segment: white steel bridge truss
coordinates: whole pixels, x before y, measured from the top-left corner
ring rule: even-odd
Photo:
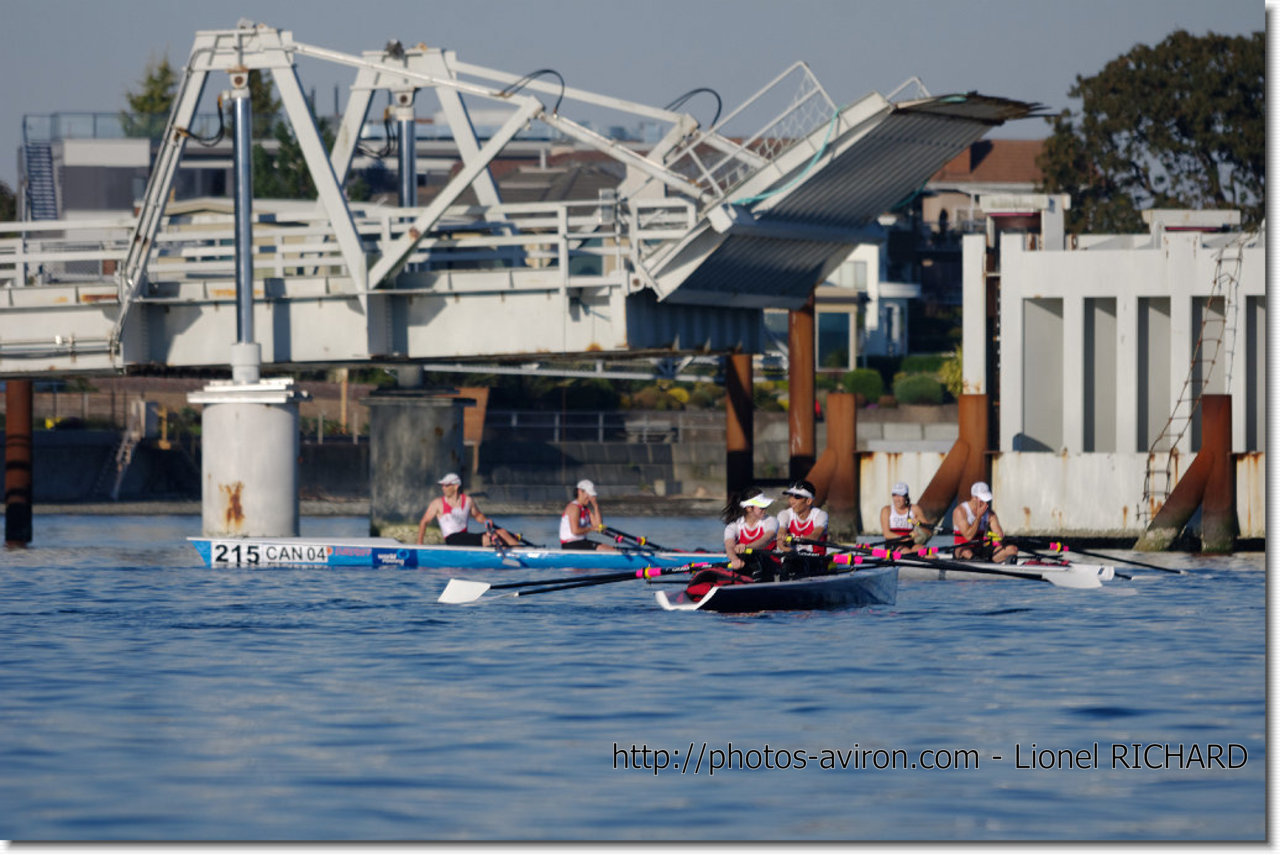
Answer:
[[[269,71],[318,192],[316,201],[253,200],[254,327],[264,362],[284,366],[620,355],[664,355],[762,349],[762,308],[797,308],[859,241],[876,238],[875,218],[923,186],[932,173],[996,124],[1029,115],[1037,105],[971,94],[894,101],[875,93],[838,108],[804,64],[794,64],[712,128],[702,129],[692,116],[459,62],[453,52],[423,45],[350,55],[297,42],[289,31],[243,23],[237,29],[197,33],[137,217],[0,224],[0,376],[125,370],[136,365],[213,366],[225,364],[237,331],[232,201],[170,202],[171,191],[200,99],[210,75]],[[432,89],[451,128],[462,164],[427,205],[405,208],[349,202],[342,191],[373,96],[385,89],[410,116],[417,91]],[[616,191],[591,200],[504,204],[488,167],[517,134],[535,120],[623,165],[626,174]],[[326,150],[305,98],[295,62],[303,56],[354,68],[351,96],[332,148]],[[605,137],[558,112],[561,101],[620,110],[666,127],[662,140],[643,151]],[[476,135],[464,98],[505,109],[505,123],[486,139]],[[558,96],[550,110],[537,94]],[[462,202],[469,188],[477,204]]]

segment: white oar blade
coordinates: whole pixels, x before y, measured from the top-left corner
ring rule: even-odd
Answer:
[[[437,601],[441,603],[456,604],[463,604],[473,602],[480,598],[491,587],[489,583],[458,579],[450,579]]]
[[[1041,574],[1041,578],[1058,587],[1078,589],[1102,588],[1102,581],[1098,574],[1089,570],[1073,568],[1064,568],[1060,570],[1047,570]]]

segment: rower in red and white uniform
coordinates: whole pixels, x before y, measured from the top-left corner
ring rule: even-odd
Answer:
[[[1004,533],[997,516],[990,506],[993,496],[988,483],[979,481],[972,485],[970,499],[957,505],[953,513],[953,527],[956,544],[967,544],[956,548],[954,554],[957,559],[989,560],[999,564],[1013,561],[1019,548],[1010,544],[1001,544]]]
[[[747,549],[758,550],[773,550],[778,531],[778,521],[767,514],[767,508],[775,501],[765,495],[761,489],[752,487],[730,501],[722,511],[722,520],[727,524],[724,533],[724,544],[731,568],[738,571],[745,565],[742,555]]]
[[[826,510],[814,507],[816,491],[814,485],[806,480],[799,480],[783,491],[790,507],[780,512],[777,517],[780,547],[807,554],[826,555],[826,546],[798,541],[826,541],[829,519]]]
[[[597,502],[597,492],[592,481],[584,479],[577,483],[575,490],[575,499],[567,504],[561,517],[559,534],[562,549],[610,551],[616,551],[611,545],[588,540],[587,535],[593,531],[600,531],[603,527],[602,515]]]
[[[918,518],[915,507],[911,504],[909,485],[905,482],[897,482],[891,490],[891,503],[882,508],[880,515],[880,523],[883,537],[887,540],[903,540],[912,534]]]
[[[455,473],[448,473],[438,481],[443,494],[430,502],[420,521],[416,543],[423,544],[427,527],[433,519],[438,523],[446,545],[493,546],[495,535],[507,545],[516,545],[519,539],[502,528],[494,528],[472,499],[461,491],[461,478]],[[488,526],[490,530],[485,532],[469,532],[468,526],[471,519]]]

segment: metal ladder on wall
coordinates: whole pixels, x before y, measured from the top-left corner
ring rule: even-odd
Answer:
[[[1201,398],[1220,362],[1225,373],[1225,389],[1230,389],[1238,327],[1238,288],[1245,247],[1257,237],[1256,233],[1243,232],[1216,252],[1213,283],[1202,314],[1200,329],[1192,354],[1189,368],[1178,398],[1168,419],[1149,449],[1144,480],[1143,496],[1138,508],[1138,519],[1145,525],[1150,523],[1175,488],[1174,465],[1176,450],[1193,423]],[[1221,307],[1221,314],[1215,314],[1214,307]]]

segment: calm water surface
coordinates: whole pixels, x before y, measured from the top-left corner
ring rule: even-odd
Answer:
[[[1263,556],[1124,555],[1191,569],[1187,576],[1141,571],[1100,591],[1070,591],[1022,581],[901,583],[896,607],[744,617],[663,613],[644,584],[635,581],[458,608],[434,602],[450,573],[413,570],[205,569],[184,537],[199,534],[199,517],[36,517],[33,547],[0,555],[0,838],[20,840],[437,839],[830,839],[905,840],[1263,839],[1265,835],[1265,604]],[[711,546],[719,530],[715,522],[621,517],[610,523],[673,546]],[[366,520],[303,518],[302,534],[362,535]],[[531,536],[554,539],[554,520],[512,517],[504,521]],[[1203,768],[1217,745],[1237,768]],[[1057,768],[1030,768],[1033,759],[1057,758]]]

